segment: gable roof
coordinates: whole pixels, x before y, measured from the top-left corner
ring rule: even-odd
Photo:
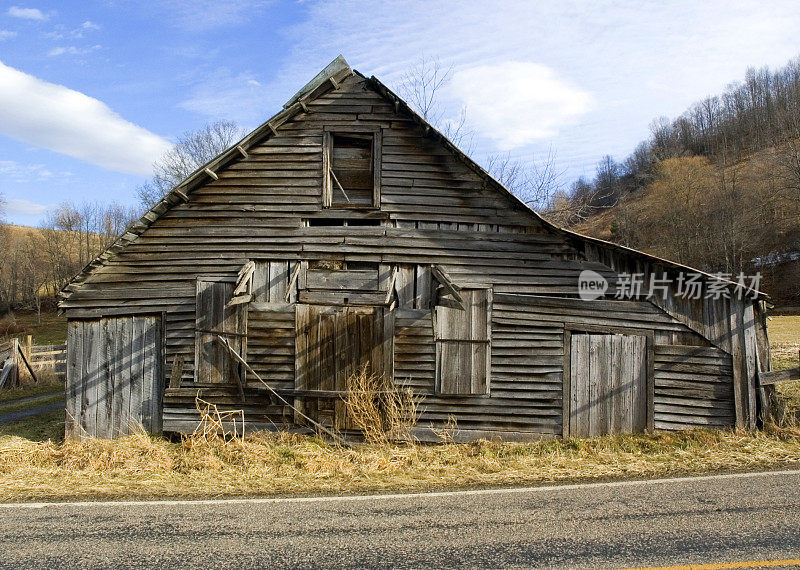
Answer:
[[[714,275],[631,248],[571,231],[551,223],[495,179],[483,168],[416,112],[401,98],[374,76],[368,78],[350,67],[343,56],[339,55],[283,105],[283,109],[221,154],[199,167],[168,193],[135,222],[104,251],[82,269],[59,293],[62,299],[66,299],[97,270],[108,262],[112,257],[138,238],[145,230],[174,206],[187,201],[192,190],[218,178],[217,172],[248,156],[248,149],[269,137],[277,135],[278,128],[299,113],[308,111],[307,103],[334,89],[338,89],[341,82],[351,75],[362,77],[372,89],[395,106],[396,112],[403,112],[422,128],[427,136],[433,136],[461,161],[485,181],[491,187],[505,196],[512,207],[533,217],[548,230],[568,239],[591,243],[599,247],[669,268],[701,274],[709,279],[718,280]],[[726,281],[730,285],[738,285],[731,281]]]

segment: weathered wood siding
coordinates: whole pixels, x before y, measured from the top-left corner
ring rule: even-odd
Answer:
[[[714,304],[713,315],[724,315],[729,328],[709,333],[712,317],[696,328],[669,306],[662,310],[647,301],[581,303],[576,297],[579,273],[590,268],[609,279],[613,293],[616,271],[648,268],[605,253],[605,249],[547,227],[540,219],[496,189],[488,179],[428,134],[425,128],[373,90],[371,82],[355,74],[306,104],[307,111],[294,115],[207,183],[194,189],[185,203],[177,201],[140,234],[72,290],[62,304],[69,319],[158,311],[165,312],[165,364],[169,367],[178,354],[184,361],[180,388],[166,390],[165,429],[187,430],[192,426],[195,388],[227,405],[244,408],[256,424],[265,426],[291,420],[289,412],[261,393],[255,380],[248,377],[249,399],[243,406],[227,388],[195,385],[196,288],[198,278],[216,277],[233,281],[245,262],[256,259],[252,302],[247,311],[247,358],[255,370],[276,389],[292,392],[296,362],[295,303],[384,305],[393,269],[398,309],[394,310],[394,378],[426,395],[419,424],[442,424],[454,415],[460,427],[477,430],[502,430],[562,434],[565,331],[583,324],[647,331],[666,345],[705,344],[699,334],[708,334],[723,354],[731,354],[730,307]],[[436,291],[428,267],[440,264],[459,286],[492,290],[489,395],[447,396],[436,393],[436,349],[431,311]],[[381,130],[380,208],[360,212],[322,208],[323,129],[345,128],[363,124]],[[377,285],[365,269],[358,286],[339,281],[343,274],[308,267],[310,261],[378,263]],[[665,426],[681,426],[692,422],[675,420],[672,404],[663,399],[650,420]],[[749,384],[742,379],[739,399],[743,408]],[[714,397],[726,401],[727,396],[712,389]],[[303,270],[291,284],[298,263]],[[714,417],[728,422],[727,412]],[[696,378],[707,377],[700,367]],[[337,226],[339,219],[354,220]]]
[[[732,427],[735,423],[732,360],[731,355],[715,347],[706,347],[656,344],[655,349],[655,427],[661,429],[685,429],[695,427]]]

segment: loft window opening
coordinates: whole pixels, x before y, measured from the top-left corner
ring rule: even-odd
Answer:
[[[326,131],[324,139],[324,206],[334,208],[373,208],[379,206],[380,166],[380,132],[378,128],[355,132],[337,132]]]
[[[375,218],[361,219],[331,218],[308,218],[305,224],[309,227],[379,227],[383,225],[383,220]]]
[[[382,220],[375,218],[369,219],[348,219],[346,225],[351,227],[356,226],[364,227],[369,226],[374,227],[381,226],[383,222]]]
[[[310,227],[325,226],[329,227],[332,226],[345,226],[345,220],[340,218],[309,218],[307,221],[307,225]]]
[[[379,268],[379,264],[377,262],[361,261],[346,261],[346,269],[353,271],[372,271],[377,272]]]

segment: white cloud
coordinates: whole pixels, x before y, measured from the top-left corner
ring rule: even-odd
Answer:
[[[13,31],[5,30],[0,30],[0,41],[4,41],[7,40],[12,39],[17,36],[17,32]]]
[[[561,127],[575,123],[580,116],[592,109],[593,100],[589,94],[574,87],[561,80],[553,70],[543,65],[529,62],[506,62],[496,65],[476,66],[454,72],[452,80],[451,91],[467,109],[468,116],[481,134],[497,141],[499,149],[508,150],[520,147],[539,139],[554,137]]]
[[[42,215],[47,211],[48,207],[25,199],[9,199],[7,203],[7,213],[14,215]]]
[[[596,162],[607,152],[621,158],[649,134],[648,125],[655,116],[680,114],[692,101],[723,90],[728,82],[742,77],[747,66],[781,66],[798,53],[797,34],[800,22],[797,0],[772,0],[767,11],[752,2],[722,0],[624,3],[612,0],[576,3],[559,0],[505,0],[500,10],[494,2],[463,0],[456,3],[419,0],[328,0],[303,3],[307,18],[284,32],[292,43],[290,54],[268,87],[272,102],[282,101],[341,52],[352,66],[364,73],[375,75],[396,91],[404,70],[422,56],[438,57],[443,64],[456,70],[508,61],[538,62],[577,82],[580,88],[591,93],[596,106],[570,127],[559,129],[557,136],[513,151],[512,156],[519,159],[554,148],[569,177],[593,173]],[[476,128],[475,157],[499,150]],[[460,106],[452,97],[442,103],[449,118],[457,114]],[[475,109],[467,107],[467,121],[475,127]],[[650,79],[672,88],[652,89]],[[353,33],[353,22],[370,22]],[[617,104],[623,99],[631,101],[628,105]]]
[[[84,30],[98,30],[102,28],[99,25],[94,23],[90,21],[84,21],[80,27],[80,28]]]
[[[10,16],[25,19],[41,21],[47,20],[49,18],[38,9],[34,8],[25,8],[13,6],[8,9],[7,14]]]
[[[168,141],[122,118],[100,101],[61,85],[49,83],[0,63],[0,133],[29,144],[45,148],[115,171],[145,176],[152,174],[151,164],[172,146]]]

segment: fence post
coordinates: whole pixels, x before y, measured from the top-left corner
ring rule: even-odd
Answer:
[[[11,339],[11,352],[12,362],[8,381],[10,387],[19,387],[19,341],[16,337]]]

